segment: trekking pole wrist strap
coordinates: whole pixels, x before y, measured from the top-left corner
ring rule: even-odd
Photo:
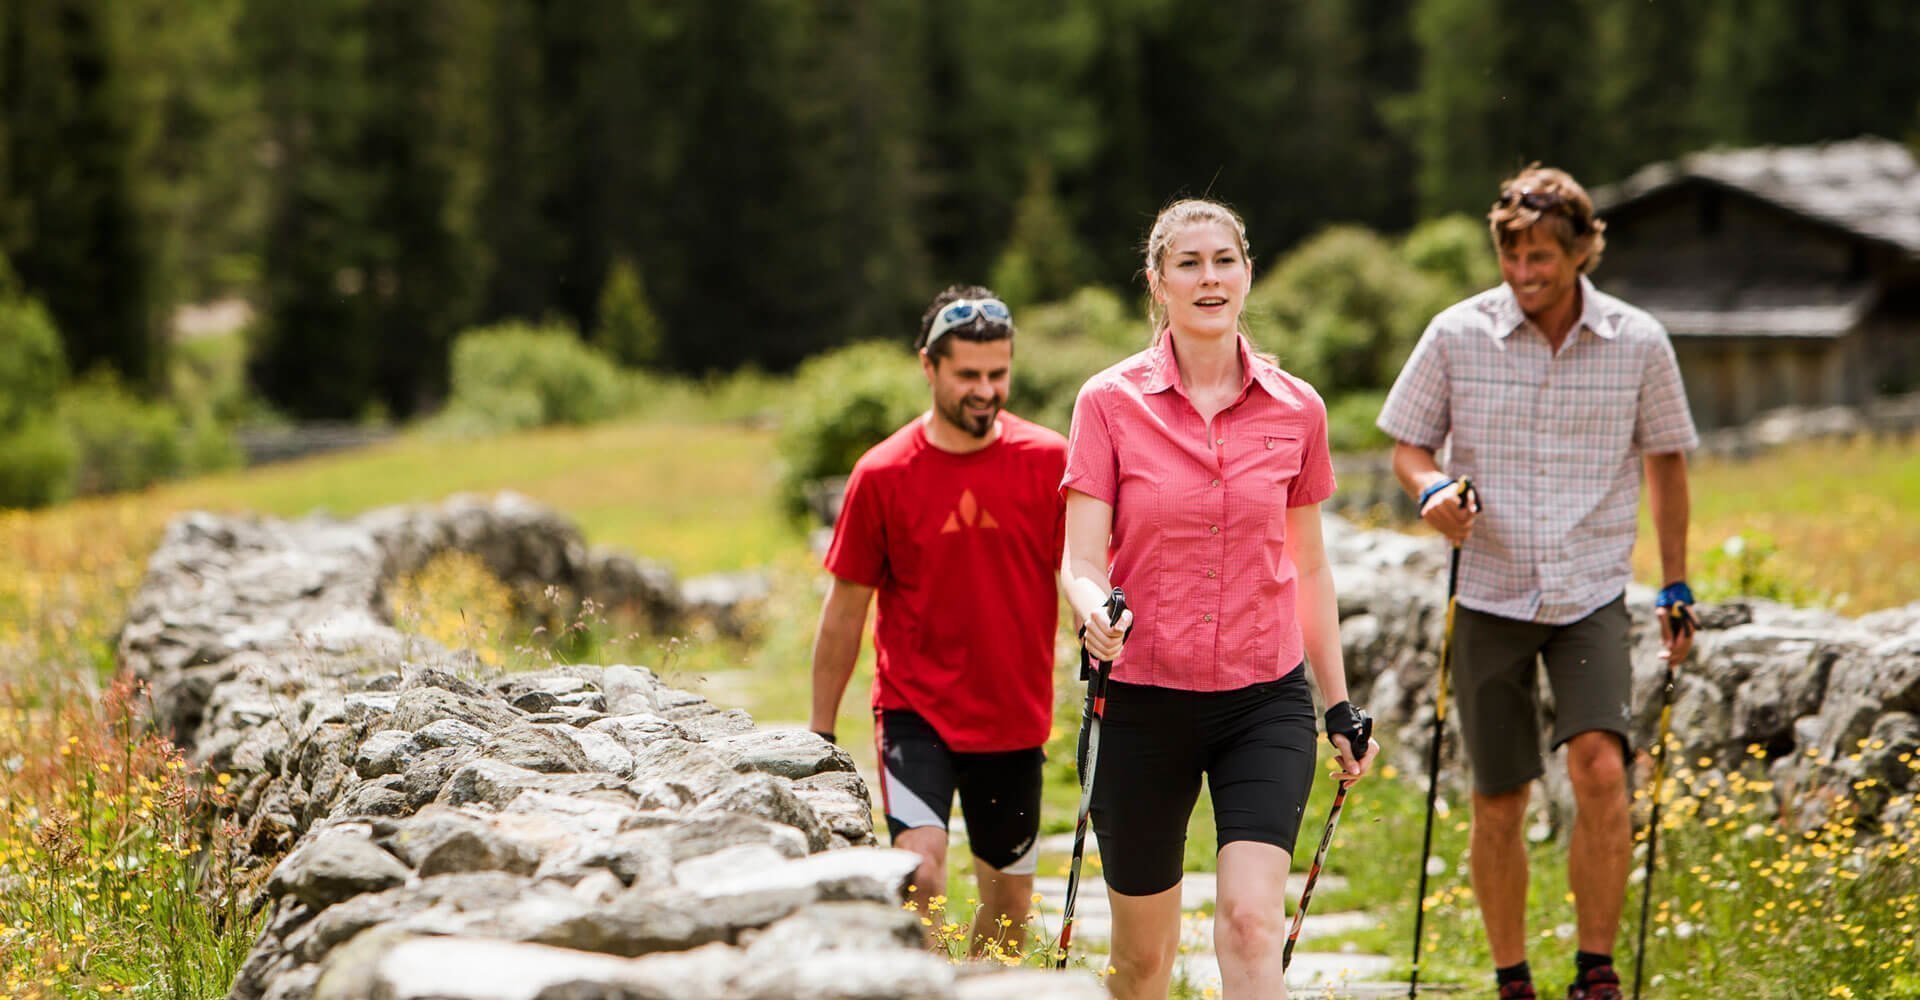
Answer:
[[[1457,481],[1449,476],[1438,480],[1427,487],[1419,494],[1418,506],[1423,511],[1433,496],[1454,485]]]
[[[1692,605],[1697,603],[1689,585],[1683,580],[1667,584],[1660,591],[1654,603],[1656,608],[1668,608],[1677,604]]]

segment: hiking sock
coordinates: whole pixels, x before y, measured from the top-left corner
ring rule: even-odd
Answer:
[[[1527,961],[1523,960],[1511,966],[1496,968],[1496,987],[1503,987],[1512,982],[1531,982],[1531,972]]]
[[[1609,954],[1602,954],[1583,951],[1577,951],[1575,956],[1576,966],[1576,983],[1585,984],[1587,975],[1595,968],[1613,965],[1613,957]]]

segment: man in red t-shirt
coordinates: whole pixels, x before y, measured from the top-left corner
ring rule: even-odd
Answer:
[[[965,816],[981,898],[973,923],[973,951],[996,939],[1022,947],[1035,867],[1044,744],[1051,728],[1053,648],[1059,610],[1054,581],[1063,546],[1063,502],[1057,488],[1066,464],[1063,436],[1004,411],[1015,331],[1008,308],[985,287],[954,285],[936,297],[923,317],[917,344],[933,406],[866,453],[854,467],[825,566],[833,576],[814,645],[812,729],[829,740],[864,634],[868,607],[877,591],[875,714],[883,802],[893,843],[922,857],[911,896],[922,914],[946,891],[947,824],[956,790]]]

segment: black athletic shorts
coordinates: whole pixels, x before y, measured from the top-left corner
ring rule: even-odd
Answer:
[[[991,867],[1006,874],[1033,874],[1036,866],[1044,754],[1041,748],[989,753],[953,752],[929,722],[912,711],[889,710],[877,713],[876,739],[882,764],[881,797],[890,833],[895,840],[908,829],[931,826],[947,829],[954,796],[957,789],[973,855]]]
[[[1151,895],[1171,888],[1181,880],[1188,823],[1205,774],[1215,812],[1218,848],[1235,841],[1267,842],[1293,854],[1315,768],[1317,742],[1315,713],[1304,669],[1298,667],[1280,679],[1230,691],[1200,692],[1109,682],[1090,809],[1105,878],[1112,891],[1131,896]],[[1084,767],[1086,727],[1082,729],[1081,761]]]

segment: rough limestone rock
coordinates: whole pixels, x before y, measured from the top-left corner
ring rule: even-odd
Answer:
[[[1702,606],[1694,652],[1676,673],[1673,731],[1685,760],[1709,759],[1712,770],[1736,770],[1756,744],[1767,763],[1780,803],[1802,823],[1817,826],[1831,802],[1848,801],[1870,820],[1880,807],[1875,796],[1858,796],[1850,789],[1860,765],[1850,760],[1883,724],[1895,738],[1886,745],[1901,746],[1898,714],[1920,712],[1920,603],[1850,619],[1822,610],[1792,608],[1755,598]],[[1337,575],[1342,637],[1353,700],[1374,712],[1385,752],[1404,770],[1423,774],[1432,723],[1433,690],[1443,626],[1447,554],[1443,541],[1355,529],[1337,517],[1326,520],[1328,550]],[[1663,675],[1651,590],[1635,585],[1627,591],[1634,653],[1632,743],[1638,753],[1651,752],[1658,724]],[[1546,801],[1549,824],[1562,827],[1571,818],[1571,795],[1557,761],[1549,761]],[[1466,788],[1455,714],[1450,717],[1443,780],[1457,790]],[[1911,790],[1912,771],[1887,776],[1889,794]],[[1549,698],[1540,723],[1549,732],[1552,715]]]
[[[452,549],[472,553],[516,590],[557,586],[602,605],[632,604],[668,628],[694,608],[727,630],[743,631],[765,587],[749,578],[700,585],[689,600],[665,572],[616,554],[588,552],[565,520],[515,497],[373,512],[355,520],[275,521],[190,514],[171,525],[123,630],[122,662],[153,689],[155,720],[198,760],[230,772],[243,864],[273,864],[262,898],[267,923],[231,989],[233,998],[436,998],[955,998],[963,977],[921,947],[917,922],[901,908],[913,856],[874,847],[871,802],[846,753],[809,733],[759,731],[748,714],[666,686],[645,666],[570,666],[495,677],[472,656],[394,630],[383,593],[389,581]],[[1049,976],[1061,991],[1097,987],[1089,976]],[[989,987],[994,977],[965,976],[967,990]]]
[[[395,630],[383,596],[391,581],[451,549],[472,553],[519,593],[553,586],[601,605],[626,605],[675,627],[693,607],[724,629],[745,629],[738,612],[765,593],[751,578],[701,583],[690,598],[659,568],[586,547],[565,519],[516,497],[289,522],[192,514],[176,519],[152,560],[121,637],[122,663],[152,688],[155,722],[200,761],[230,773],[242,864],[274,865],[260,900],[267,923],[231,989],[234,998],[536,998],[1090,998],[1104,995],[1092,976],[954,966],[920,948],[912,916],[899,909],[913,857],[874,846],[871,797],[844,752],[807,733],[760,731],[746,713],[667,686],[644,665],[572,666],[498,677],[471,655]],[[1756,747],[1795,823],[1816,824],[1834,807],[1897,811],[1915,776],[1898,758],[1920,749],[1920,603],[1855,619],[1744,599],[1701,608],[1703,629],[1675,687],[1675,735],[1686,758],[1732,770]],[[1332,516],[1326,523],[1353,699],[1375,713],[1388,754],[1406,770],[1423,771],[1442,627],[1446,549],[1438,540],[1359,530]],[[1635,627],[1633,745],[1651,747],[1663,680],[1648,591],[1628,591]],[[1564,823],[1569,799],[1559,767],[1548,768],[1549,822]],[[1455,735],[1442,766],[1454,802],[1465,780]],[[721,593],[742,594],[732,613],[715,606]]]

